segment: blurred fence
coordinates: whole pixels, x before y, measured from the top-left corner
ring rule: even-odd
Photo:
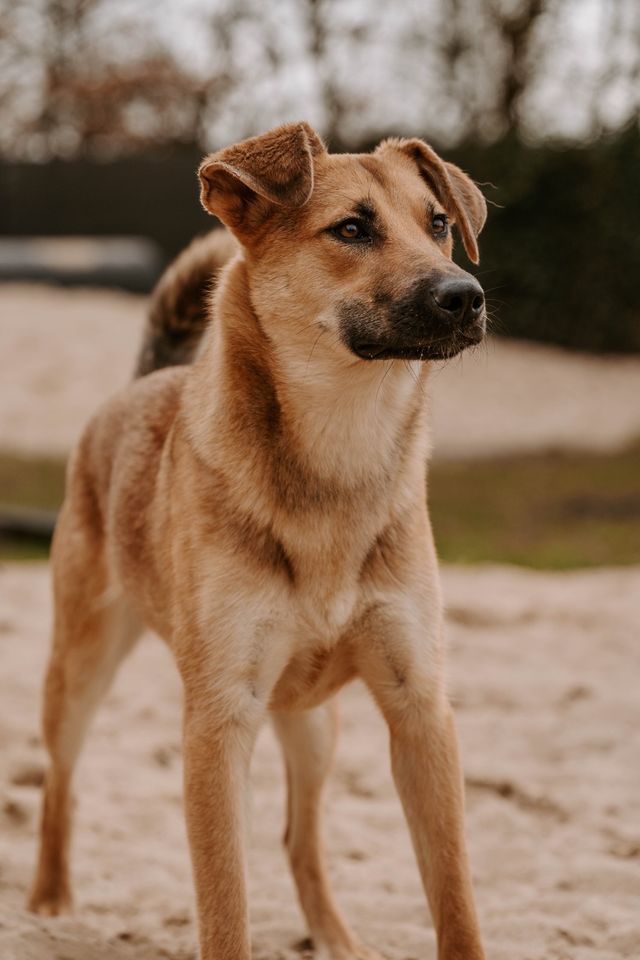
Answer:
[[[167,151],[160,150],[103,162],[84,159],[43,163],[0,163],[0,234],[19,237],[38,236],[146,236],[158,244],[165,258],[172,257],[196,234],[212,227],[213,221],[199,205],[196,171],[202,151],[187,148]]]

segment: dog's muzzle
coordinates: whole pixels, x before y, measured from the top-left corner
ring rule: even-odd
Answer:
[[[479,283],[468,274],[421,278],[406,295],[397,299],[379,293],[370,306],[359,300],[346,302],[341,307],[340,318],[343,341],[353,353],[362,359],[414,359],[423,360],[446,359],[481,341],[486,331],[486,317],[484,293]]]

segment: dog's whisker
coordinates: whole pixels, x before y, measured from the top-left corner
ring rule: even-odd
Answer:
[[[374,409],[377,414],[377,403],[379,394],[383,384],[385,380],[392,368],[394,362],[392,359],[387,362],[386,367],[381,378],[376,392],[374,404]]]
[[[304,369],[308,370],[309,364],[311,360],[314,351],[319,341],[326,331],[325,329],[322,329],[315,340],[312,347],[308,359],[307,357],[306,368]]]

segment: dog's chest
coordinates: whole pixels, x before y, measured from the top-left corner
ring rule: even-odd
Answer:
[[[300,636],[313,640],[319,637],[324,646],[333,647],[353,617],[362,594],[361,569],[380,524],[374,521],[371,525],[346,521],[342,518],[327,517],[314,524],[312,535],[300,536],[296,542],[290,540],[293,576],[293,589],[291,595],[291,608]]]
[[[357,584],[351,580],[340,583],[335,576],[323,577],[319,571],[316,582],[311,582],[306,585],[307,589],[297,590],[293,606],[293,613],[300,635],[309,639],[321,638],[322,645],[328,648],[333,647],[352,617],[358,602],[360,591]]]
[[[316,566],[314,572],[297,585],[290,602],[290,622],[293,628],[292,654],[275,688],[272,705],[277,709],[308,708],[320,703],[353,677],[355,670],[347,637],[351,626],[356,619],[363,600],[363,591],[352,569],[347,570],[337,563],[333,569]]]

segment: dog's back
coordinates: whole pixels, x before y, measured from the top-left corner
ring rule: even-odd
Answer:
[[[101,577],[102,589],[113,592],[115,569],[120,571],[116,579],[132,582],[141,568],[149,578],[158,559],[153,555],[148,518],[158,494],[161,456],[179,409],[188,366],[195,358],[210,315],[210,301],[223,266],[237,252],[237,245],[228,231],[218,229],[193,241],[164,271],[151,295],[147,319],[133,381],[114,395],[89,421],[68,464],[65,503],[59,516],[52,548],[53,566],[68,569],[69,541],[85,540],[95,560],[95,575]],[[103,557],[106,541],[111,544],[109,562]],[[114,477],[118,491],[114,496]]]

